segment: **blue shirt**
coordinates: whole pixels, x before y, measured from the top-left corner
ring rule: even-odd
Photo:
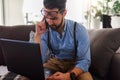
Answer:
[[[51,29],[50,30],[50,42],[52,46],[53,52],[52,52],[55,56],[56,58],[61,59],[72,59],[76,58],[73,56],[75,55],[74,52],[75,51],[74,48],[75,50],[74,46],[75,48],[74,43],[74,32],[73,34],[74,28],[74,21],[69,20],[65,19],[65,25],[64,29],[62,33],[62,37],[60,37],[59,33]],[[77,23],[76,26],[76,39],[78,44],[76,45],[78,45],[77,50],[77,62],[75,66],[76,67],[77,67],[83,70],[84,71],[88,71],[88,69],[90,65],[91,60],[90,57],[90,44],[88,34],[86,29],[81,24]],[[46,57],[45,54],[47,53],[48,49],[47,43],[49,42],[47,40],[48,32],[44,32],[46,33],[42,34],[41,39],[42,49],[41,47],[42,51],[42,57],[44,63]]]

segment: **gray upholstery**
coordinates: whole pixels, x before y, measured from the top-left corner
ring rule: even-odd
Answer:
[[[91,73],[94,73],[92,74],[96,75],[102,79],[105,79],[108,75],[109,77],[109,71],[110,69],[113,56],[117,54],[115,53],[118,48],[120,45],[120,35],[119,37],[120,31],[120,27],[119,29],[115,29],[109,28],[107,29],[91,30],[89,30],[90,40],[91,45],[91,49],[92,61],[90,69]],[[118,66],[116,65],[118,64],[114,65],[114,66]],[[120,73],[120,70],[119,71]]]
[[[120,80],[120,55],[118,52],[117,54],[113,56],[110,69],[109,73],[112,73],[110,75],[110,79],[113,80]],[[119,64],[119,65],[115,65],[118,64]]]

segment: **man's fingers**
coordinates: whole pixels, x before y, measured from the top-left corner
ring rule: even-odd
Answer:
[[[56,73],[52,75],[57,76],[58,76],[62,73],[60,72],[56,72]]]
[[[43,17],[41,21],[43,22],[45,19],[45,17]]]

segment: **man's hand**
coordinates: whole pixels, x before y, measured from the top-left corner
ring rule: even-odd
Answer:
[[[39,43],[40,43],[40,38],[43,33],[46,32],[46,27],[45,20],[44,17],[41,21],[36,24],[36,28],[35,31],[36,31],[34,35],[34,42]]]
[[[66,73],[56,72],[56,73],[47,78],[46,80],[71,80],[70,77],[70,73]]]
[[[36,24],[36,30],[35,34],[40,35],[46,31],[46,27],[45,20],[44,17],[41,21]]]

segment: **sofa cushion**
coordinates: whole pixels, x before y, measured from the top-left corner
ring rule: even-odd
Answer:
[[[102,78],[106,77],[109,70],[109,67],[111,62],[112,56],[113,56],[120,45],[120,35],[119,37],[120,32],[120,28],[116,29],[114,29],[108,28],[110,29],[104,28],[106,29],[93,30],[89,30],[89,34],[91,46],[91,62],[90,71],[92,74]]]
[[[120,80],[120,54],[118,53],[116,53],[113,57],[112,59],[111,66],[109,73],[112,73],[110,75],[110,79],[108,80]]]
[[[31,30],[35,31],[35,25],[18,25],[16,26],[0,26],[0,38],[4,38],[18,40],[28,41],[29,39],[29,34]],[[0,65],[5,65],[5,63],[3,57],[2,50],[1,49],[1,45],[0,47]]]
[[[29,42],[34,42],[34,34],[35,32],[34,31],[30,31],[29,38]]]
[[[116,51],[116,53],[120,53],[120,46]]]
[[[0,47],[0,65],[5,65],[5,63],[2,52],[1,45]]]

